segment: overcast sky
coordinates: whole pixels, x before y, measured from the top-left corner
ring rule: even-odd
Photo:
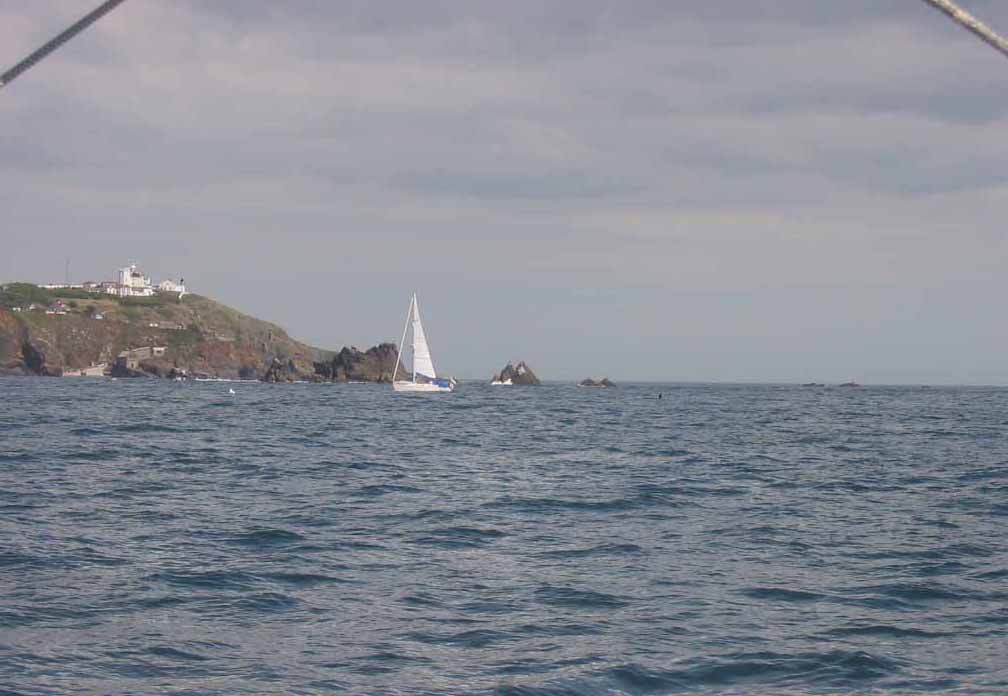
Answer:
[[[417,289],[436,365],[443,373],[485,378],[509,359],[524,358],[542,377],[674,380],[1008,383],[1007,321],[1008,61],[919,0],[704,0],[700,2],[394,2],[130,0],[0,92],[0,280],[60,281],[69,256],[73,280],[110,279],[114,268],[134,259],[157,280],[183,275],[191,289],[282,325],[295,337],[326,348],[398,340],[411,290]],[[96,5],[98,0],[0,0],[0,67],[5,69]],[[1008,2],[976,0],[962,2],[996,28],[1008,31]]]

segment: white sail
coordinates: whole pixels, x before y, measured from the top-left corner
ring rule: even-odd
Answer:
[[[392,380],[392,386],[395,392],[416,392],[421,393],[450,392],[456,387],[455,379],[438,379],[432,361],[421,321],[415,292],[408,310]],[[413,330],[412,345],[412,377],[409,381],[397,379],[401,362],[405,368],[402,358],[406,337],[411,325]],[[424,377],[421,381],[417,381],[417,375]]]
[[[420,318],[418,304],[414,294],[413,303],[413,341],[412,345],[413,359],[413,373],[433,380],[437,377]]]

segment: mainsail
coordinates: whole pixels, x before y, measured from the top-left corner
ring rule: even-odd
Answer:
[[[421,322],[417,300],[414,293],[412,322],[413,326],[413,341],[412,345],[413,357],[413,369],[415,374],[420,375],[432,380],[437,377]]]

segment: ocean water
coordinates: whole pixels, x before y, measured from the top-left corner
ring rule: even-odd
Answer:
[[[0,380],[0,692],[7,694],[313,694],[653,694],[1008,693],[1008,390],[989,388],[808,388],[777,386],[629,385],[606,391],[559,385],[510,389],[466,382],[454,395],[399,395],[376,385],[275,385],[11,378]]]

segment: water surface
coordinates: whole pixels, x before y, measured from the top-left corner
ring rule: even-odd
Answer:
[[[633,385],[604,390],[559,385],[507,388],[468,383],[451,395],[399,395],[375,385],[273,385],[0,378],[0,692],[21,694],[104,693],[344,693],[655,694],[701,692],[731,694],[1008,692],[1008,390],[977,388],[806,388],[773,386]]]

